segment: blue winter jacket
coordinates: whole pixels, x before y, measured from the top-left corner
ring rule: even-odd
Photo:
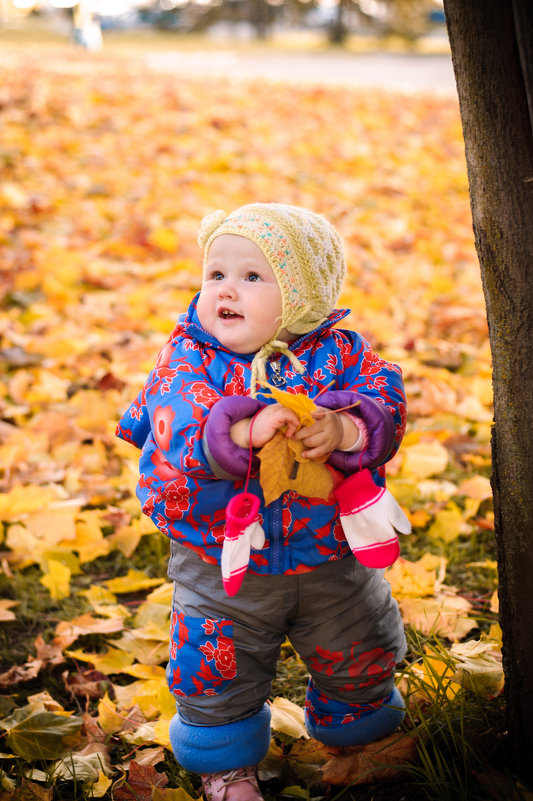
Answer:
[[[164,534],[194,551],[208,563],[219,564],[225,528],[225,508],[232,497],[243,488],[249,460],[249,452],[237,446],[228,435],[231,424],[244,417],[250,417],[264,405],[275,401],[267,394],[259,394],[257,399],[250,397],[251,362],[255,354],[234,354],[201,327],[196,312],[197,295],[162,349],[144,387],[118,423],[117,435],[141,449],[137,493],[143,510]],[[369,447],[363,454],[334,451],[328,461],[339,480],[366,466],[374,471],[375,482],[384,485],[384,463],[393,456],[404,434],[406,411],[401,368],[380,358],[357,332],[333,328],[349,311],[336,309],[322,325],[288,346],[306,369],[303,374],[296,373],[286,356],[276,355],[266,369],[269,381],[283,379],[285,391],[317,397],[316,403],[334,409],[356,404],[349,412],[363,418],[369,434]],[[261,522],[267,539],[263,550],[252,552],[249,570],[256,573],[293,574],[313,569],[325,561],[343,558],[349,551],[338,517],[338,507],[333,494],[329,501],[301,496],[291,490],[266,507],[257,475],[257,460],[255,456],[249,490],[261,498]],[[334,387],[323,391],[334,380]]]

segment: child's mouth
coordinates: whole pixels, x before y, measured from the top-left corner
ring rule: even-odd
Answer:
[[[221,309],[218,314],[219,317],[225,320],[236,319],[238,319],[242,317],[242,316],[230,310],[226,309]]]

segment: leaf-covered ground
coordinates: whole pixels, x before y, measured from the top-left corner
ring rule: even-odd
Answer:
[[[390,745],[388,763],[418,754],[395,775],[380,773],[386,784],[342,789],[385,757],[329,754],[304,737],[300,710],[306,673],[287,643],[275,687],[273,745],[260,773],[267,798],[465,798],[510,797],[518,790],[504,778],[499,694],[502,684],[489,475],[491,411],[490,356],[478,266],[474,250],[458,107],[454,99],[254,82],[198,81],[148,72],[131,56],[89,58],[66,47],[40,54],[6,47],[0,73],[0,448],[0,707],[3,799],[103,798],[171,800],[198,798],[198,781],[176,767],[168,749],[168,723],[175,709],[164,680],[171,587],[165,577],[167,543],[141,515],[135,495],[137,452],[113,437],[117,418],[136,393],[175,320],[199,286],[201,254],[195,240],[202,215],[255,200],[290,202],[325,213],[345,238],[350,271],[341,303],[353,309],[346,323],[365,334],[383,355],[402,364],[409,400],[408,433],[389,471],[389,486],[410,517],[415,533],[403,541],[403,557],[388,574],[403,611],[412,646],[400,680],[411,707],[405,728],[410,742]],[[325,774],[336,788],[320,783],[318,769],[326,762]]]

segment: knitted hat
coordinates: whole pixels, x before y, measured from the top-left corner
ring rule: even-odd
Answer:
[[[281,327],[300,335],[311,331],[326,319],[335,306],[339,296],[346,268],[341,237],[324,217],[299,207],[275,203],[256,203],[243,206],[228,216],[222,211],[217,211],[203,219],[198,238],[199,243],[205,250],[206,261],[210,246],[216,237],[225,234],[236,234],[252,240],[261,250],[272,268],[282,295],[282,316]]]
[[[205,249],[204,266],[208,258],[209,248],[216,237],[226,234],[238,235],[251,240],[260,248],[273,271],[281,293],[282,307],[281,322],[277,334],[283,329],[297,335],[303,335],[320,325],[334,309],[340,293],[346,268],[341,236],[323,216],[296,206],[274,203],[255,203],[243,206],[229,215],[219,210],[202,219],[198,239],[199,245]],[[254,379],[265,380],[264,362],[273,353],[280,350],[288,356],[296,369],[302,372],[301,365],[285,345],[274,338],[270,343],[266,343],[254,359]]]

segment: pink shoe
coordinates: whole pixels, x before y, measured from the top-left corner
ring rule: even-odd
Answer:
[[[265,801],[259,790],[254,767],[245,767],[232,770],[202,775],[202,783],[205,799],[209,801]]]

